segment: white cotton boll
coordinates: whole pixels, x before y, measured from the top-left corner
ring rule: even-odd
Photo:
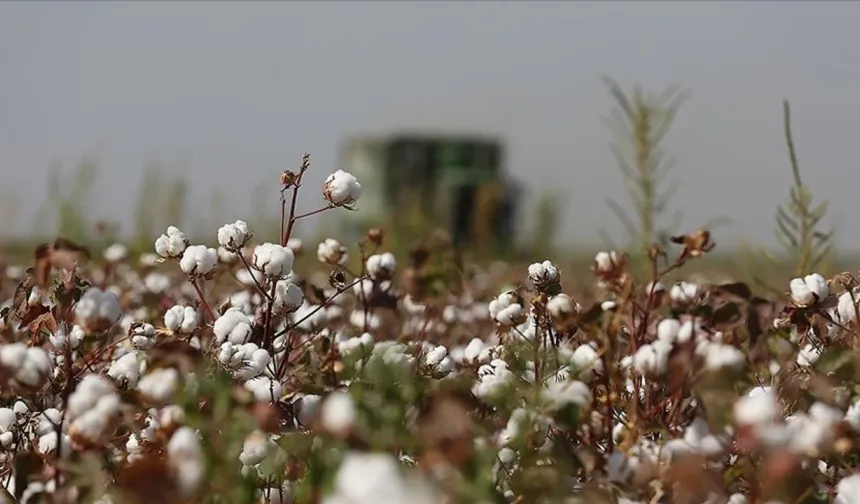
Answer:
[[[755,393],[751,392],[748,396],[740,398],[735,404],[733,409],[735,422],[740,425],[761,425],[776,420],[779,413],[779,405],[776,400],[771,394],[765,393]]]
[[[836,486],[836,494],[834,500],[834,504],[856,504],[860,503],[860,474],[856,473],[842,478]]]
[[[17,421],[17,417],[14,411],[10,408],[2,407],[4,408],[0,408],[0,432],[4,432],[9,431],[16,422]]]
[[[550,316],[557,320],[562,320],[580,312],[582,307],[569,296],[565,294],[558,294],[549,299],[546,306]]]
[[[106,261],[111,262],[118,262],[122,261],[127,258],[128,254],[127,248],[123,245],[119,243],[115,243],[106,248],[103,255]]]
[[[537,290],[542,290],[548,286],[559,282],[560,276],[558,269],[552,262],[547,260],[540,263],[533,263],[528,268],[528,279]]]
[[[661,320],[657,327],[657,338],[668,343],[674,343],[674,342],[678,336],[678,333],[681,327],[681,323],[678,319],[666,318]]]
[[[355,405],[351,397],[343,392],[337,391],[330,394],[324,399],[320,408],[320,416],[321,426],[329,432],[339,435],[344,435],[351,430],[357,415]]]
[[[581,406],[591,403],[591,392],[587,385],[579,381],[550,381],[541,391],[542,396],[554,410],[558,410],[570,404]]]
[[[252,320],[245,314],[237,308],[231,307],[224,312],[215,322],[213,326],[213,332],[218,342],[221,343],[228,341],[234,344],[241,344],[246,342],[250,336]]]
[[[137,384],[140,378],[142,366],[138,352],[132,351],[122,356],[110,364],[107,374],[116,381],[124,386],[133,387]]]
[[[183,253],[190,243],[186,235],[181,230],[174,226],[169,226],[166,234],[161,235],[156,241],[154,245],[156,253],[163,258],[175,258],[179,256]]]
[[[68,417],[73,419],[94,408],[100,398],[114,393],[114,388],[110,381],[100,375],[92,374],[86,374],[70,396],[67,402],[66,413]]]
[[[748,502],[747,498],[743,494],[737,493],[735,493],[730,496],[727,503],[725,504],[747,504]]]
[[[340,169],[328,176],[324,184],[323,197],[333,205],[337,206],[354,204],[361,197],[362,188],[356,177],[348,172]]]
[[[288,248],[272,243],[265,243],[255,247],[252,260],[252,264],[254,268],[269,277],[276,278],[282,278],[287,276],[291,273],[294,261],[294,253]]]
[[[180,427],[172,435],[167,447],[168,460],[175,472],[175,477],[179,487],[185,495],[191,495],[199,489],[204,479],[205,473],[205,462],[198,434],[189,427]]]
[[[293,251],[294,255],[297,255],[303,251],[304,245],[303,240],[299,238],[295,237],[291,237],[286,241],[286,246]]]
[[[384,252],[386,253],[372,255],[367,259],[366,266],[368,274],[373,278],[389,278],[394,273],[396,266],[396,261],[394,255],[389,252]]]
[[[443,346],[439,345],[431,349],[425,353],[424,358],[425,365],[432,367],[440,363],[447,355],[447,349]]]
[[[166,311],[163,319],[167,329],[174,332],[179,332],[185,324],[186,309],[189,309],[194,312],[193,308],[180,305],[174,305]],[[196,317],[196,313],[194,313],[193,317]]]
[[[406,476],[397,458],[387,453],[373,453],[347,452],[343,459],[336,475],[333,493],[322,500],[322,504],[370,503],[389,504],[397,503],[424,504],[438,503],[444,501],[438,493],[422,480]]]
[[[244,360],[242,369],[235,373],[236,377],[241,380],[248,380],[256,377],[264,373],[268,365],[272,362],[272,358],[267,350],[257,348]]]
[[[671,345],[662,340],[658,340],[650,344],[642,345],[632,357],[632,364],[638,373],[645,375],[661,375],[666,372],[668,365],[668,358],[672,349]]]
[[[377,330],[381,325],[381,318],[376,314],[370,312],[366,313],[362,310],[353,310],[350,314],[349,321],[352,326],[361,329],[366,327],[369,330]]]
[[[594,263],[596,271],[600,273],[609,273],[613,271],[619,263],[619,257],[616,251],[611,251],[609,252],[599,252],[595,257]]]
[[[305,427],[309,427],[316,417],[319,411],[322,400],[321,396],[314,394],[306,394],[298,400],[298,413],[297,418],[300,424]]]
[[[31,389],[37,389],[42,386],[51,378],[54,366],[50,356],[45,350],[39,347],[27,347],[19,342],[0,346],[0,364],[7,369],[13,371],[13,378],[15,382]]]
[[[603,364],[597,352],[591,345],[585,344],[578,347],[573,353],[570,360],[571,364],[578,372],[579,378],[586,381],[591,380],[595,373],[600,373],[603,369]]]
[[[803,281],[815,295],[819,301],[823,300],[829,296],[830,290],[827,282],[820,274],[814,273],[804,277]]]
[[[795,278],[790,281],[789,287],[790,287],[792,301],[798,305],[805,306],[812,304],[815,300],[814,293],[802,278]]]
[[[698,284],[680,281],[673,285],[669,294],[671,300],[676,303],[681,304],[689,304],[697,299],[699,292],[699,288]]]
[[[276,285],[274,304],[274,309],[280,313],[290,313],[294,312],[301,307],[304,301],[304,296],[300,287],[293,282],[285,280],[279,280]]]
[[[860,303],[860,293],[850,291],[846,291],[839,296],[836,311],[836,319],[844,325],[856,321],[857,317],[857,304]]]
[[[155,343],[156,331],[155,327],[153,325],[146,323],[138,323],[131,326],[130,331],[130,339],[133,346],[138,349],[145,350],[153,347]]]
[[[464,350],[464,357],[466,361],[471,362],[478,362],[482,356],[486,347],[485,342],[479,338],[473,338],[467,345]]]
[[[238,220],[233,223],[226,224],[218,229],[217,234],[217,238],[220,245],[227,250],[231,252],[237,252],[241,250],[252,237],[253,233],[248,224],[242,220]]]
[[[799,351],[796,360],[797,364],[801,366],[806,367],[813,365],[817,361],[823,351],[811,344],[807,344]]]
[[[245,466],[255,466],[264,460],[270,453],[278,448],[276,443],[265,433],[258,430],[254,430],[245,438],[242,451],[239,456],[240,462]]]
[[[175,368],[159,368],[151,371],[139,381],[137,387],[140,393],[155,403],[162,404],[170,402],[179,390],[180,374]]]
[[[215,249],[207,247],[204,245],[193,245],[186,248],[180,260],[180,269],[188,275],[197,275],[201,276],[206,275],[215,269],[217,262],[217,253]]]
[[[743,367],[745,363],[745,358],[743,353],[737,348],[733,346],[716,342],[706,342],[704,347],[705,355],[705,367],[711,370],[715,370],[723,368],[733,368],[738,369]]]
[[[515,291],[506,291],[490,302],[488,307],[491,317],[498,323],[502,325],[509,326],[517,325],[523,321],[526,316],[525,310],[521,303],[521,300]]]
[[[251,391],[256,402],[266,402],[279,401],[283,392],[282,386],[279,381],[274,381],[270,378],[265,376],[261,376],[248,380],[244,385],[247,390]]]
[[[52,345],[58,350],[64,350],[67,346],[73,350],[77,348],[83,340],[85,336],[84,330],[75,324],[67,336],[64,325],[57,327],[57,331],[49,336],[49,339]]]
[[[348,249],[335,239],[329,238],[318,244],[317,255],[319,261],[325,264],[333,266],[341,265],[347,262],[348,258]]]
[[[601,303],[601,310],[605,312],[607,311],[611,311],[617,308],[618,306],[617,302],[613,300],[608,300]]]
[[[153,272],[146,275],[143,280],[144,289],[154,294],[162,294],[171,288],[171,281],[168,276],[157,272]]]
[[[89,287],[84,293],[75,305],[75,314],[78,324],[87,331],[99,332],[109,328],[118,321],[122,315],[122,309],[120,306],[118,297],[111,292],[107,292],[95,287]]]

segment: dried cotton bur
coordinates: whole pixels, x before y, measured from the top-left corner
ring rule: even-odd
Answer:
[[[457,502],[790,503],[802,498],[853,504],[860,494],[855,453],[860,432],[860,361],[857,356],[858,283],[850,272],[828,278],[810,270],[784,280],[784,296],[766,297],[744,283],[685,275],[691,266],[706,265],[714,245],[710,232],[702,229],[641,250],[599,252],[587,269],[543,259],[524,264],[463,264],[447,235],[438,232],[419,238],[402,257],[393,231],[372,228],[356,243],[330,236],[316,242],[297,236],[295,222],[320,212],[360,211],[361,183],[342,169],[327,177],[313,207],[300,214],[297,199],[311,165],[306,155],[298,169],[281,175],[281,224],[276,236],[258,235],[244,219],[222,225],[207,243],[197,243],[176,226],[169,226],[142,257],[121,243],[109,244],[98,257],[63,239],[38,248],[33,265],[8,265],[0,288],[6,299],[0,332],[0,478],[7,493],[20,502],[201,502],[438,503]]]

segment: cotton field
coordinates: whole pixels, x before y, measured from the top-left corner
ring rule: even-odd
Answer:
[[[301,185],[308,164],[282,176],[281,235],[259,237],[244,219],[222,225],[207,243],[193,243],[178,226],[167,227],[142,256],[118,242],[87,259],[59,240],[38,253],[33,264],[7,264],[0,287],[4,302],[0,327],[0,472],[5,502],[179,503],[184,502],[362,504],[445,503],[662,503],[717,504],[821,502],[860,503],[860,360],[857,318],[860,282],[849,272],[828,279],[814,272],[784,280],[784,295],[765,295],[743,283],[676,279],[690,261],[707,261],[714,244],[707,230],[677,236],[672,250],[651,249],[643,275],[634,273],[628,253],[608,250],[595,255],[591,276],[573,279],[551,258],[535,257],[533,265],[506,265],[458,271],[444,240],[417,244],[407,256],[396,256],[387,248],[385,230],[372,229],[356,244],[330,237],[318,243],[305,242],[293,232],[296,221],[319,212],[360,211],[361,183],[351,174],[338,169],[318,188]],[[302,198],[319,198],[319,210],[297,215],[294,202],[302,187]]]

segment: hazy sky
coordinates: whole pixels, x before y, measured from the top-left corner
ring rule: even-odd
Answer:
[[[839,228],[841,246],[860,247],[860,234],[853,224],[860,187],[860,64],[860,3],[856,2],[490,2],[216,2],[101,2],[0,2],[0,192],[2,213],[17,199],[32,198],[27,219],[19,219],[18,233],[25,233],[44,191],[47,168],[55,159],[70,167],[88,153],[101,159],[100,195],[92,204],[95,214],[130,221],[142,166],[148,161],[172,162],[187,156],[194,182],[191,213],[204,213],[212,187],[225,187],[236,218],[246,215],[252,188],[297,163],[304,150],[314,156],[310,184],[317,185],[336,167],[338,142],[347,134],[402,126],[476,128],[499,132],[509,140],[509,168],[536,193],[549,188],[561,191],[566,205],[561,241],[597,242],[601,226],[617,236],[620,227],[603,202],[607,196],[621,196],[620,178],[607,146],[611,136],[601,120],[613,105],[599,77],[608,74],[627,87],[637,82],[656,91],[676,81],[692,92],[666,145],[679,162],[675,173],[683,186],[675,201],[690,229],[719,214],[734,218],[734,224],[716,231],[723,243],[744,239],[772,242],[773,207],[786,198],[790,178],[782,133],[781,99],[791,99],[798,156],[817,197],[831,199],[831,222]],[[309,209],[317,195],[307,194],[303,203]],[[277,189],[273,187],[271,209],[275,213]]]

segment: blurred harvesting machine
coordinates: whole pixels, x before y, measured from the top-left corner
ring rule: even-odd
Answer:
[[[344,215],[347,225],[357,234],[375,226],[386,226],[388,232],[417,234],[437,229],[446,230],[457,248],[472,246],[484,250],[507,251],[512,247],[521,188],[519,184],[508,178],[505,169],[505,152],[503,142],[498,138],[480,135],[400,131],[389,135],[350,137],[342,145],[339,166],[355,175],[362,185],[362,195],[357,207],[360,211]]]

